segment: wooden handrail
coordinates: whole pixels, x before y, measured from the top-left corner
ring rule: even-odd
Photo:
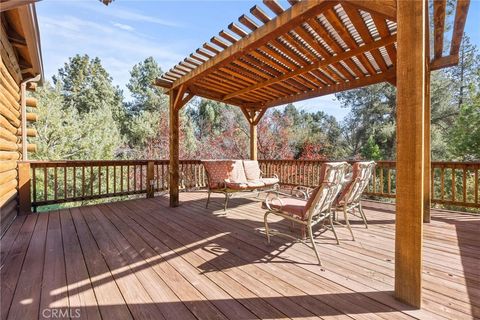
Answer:
[[[21,213],[26,213],[40,206],[71,202],[134,195],[144,195],[152,198],[155,193],[167,191],[169,184],[169,160],[68,160],[66,161],[19,161],[19,203]],[[431,183],[432,203],[437,204],[476,208],[480,208],[479,195],[479,178],[480,162],[432,162],[432,178]],[[315,160],[258,160],[264,176],[278,175],[281,185],[288,186],[300,185],[313,186],[318,184],[321,165],[327,161]],[[366,196],[382,198],[395,198],[396,182],[396,161],[377,161],[376,169],[366,192]],[[206,188],[206,173],[200,160],[180,160],[180,189],[185,190]]]

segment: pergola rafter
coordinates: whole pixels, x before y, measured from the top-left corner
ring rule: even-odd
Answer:
[[[430,71],[456,65],[470,0],[457,0],[450,50],[444,49],[446,0],[434,0],[433,11],[433,49],[430,55],[428,2],[399,0],[289,1],[291,7],[285,10],[276,0],[263,0],[268,11],[256,5],[249,11],[254,18],[244,15],[218,34],[156,81],[157,85],[166,89],[170,96],[170,205],[179,206],[179,148],[179,110],[194,95],[200,96],[240,107],[250,125],[250,159],[257,159],[257,125],[267,108],[383,82],[387,82],[397,86],[397,200],[396,225],[395,297],[417,307],[421,306],[422,252],[422,223],[429,222],[431,197],[430,182]]]

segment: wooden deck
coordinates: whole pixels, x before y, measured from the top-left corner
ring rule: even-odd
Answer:
[[[183,205],[174,209],[168,208],[168,198],[141,199],[18,217],[1,241],[1,319],[67,318],[112,319],[279,319],[283,318],[366,319],[405,319],[409,318],[434,319],[471,319],[480,315],[480,217],[450,212],[433,211],[431,224],[425,225],[423,310],[413,310],[392,297],[394,277],[394,206],[369,202],[365,204],[370,226],[367,230],[358,221],[354,221],[355,242],[351,241],[346,229],[337,227],[342,245],[335,245],[328,233],[318,239],[325,270],[318,267],[313,251],[299,243],[293,244],[287,239],[275,237],[271,246],[267,246],[262,231],[263,212],[257,199],[234,199],[226,216],[222,215],[221,204],[212,202],[211,209],[205,209],[205,192],[192,192],[179,195]],[[277,230],[289,227],[284,221],[277,220],[271,226]]]

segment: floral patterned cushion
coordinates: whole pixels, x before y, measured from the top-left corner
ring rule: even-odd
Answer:
[[[225,183],[230,177],[230,173],[233,169],[234,164],[235,162],[231,160],[202,160],[205,169],[208,177],[209,188],[213,189],[225,187]]]

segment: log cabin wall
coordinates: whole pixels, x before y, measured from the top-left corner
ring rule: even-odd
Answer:
[[[12,44],[8,39],[3,23],[1,27],[0,48],[1,52],[0,73],[0,220],[0,235],[4,233],[17,214],[17,195],[18,181],[17,160],[21,158],[19,146],[21,142],[19,137],[21,123],[20,116],[21,112],[20,101],[20,83],[22,79],[17,59]]]
[[[20,114],[20,83],[22,78],[17,58],[12,44],[6,34],[5,26],[2,23],[1,30],[2,35],[1,42],[0,85],[1,90],[0,99],[0,217],[1,221],[0,230],[0,235],[4,233],[17,214],[17,195],[18,181],[17,160],[21,158],[20,149],[21,141],[19,136],[21,123]]]
[[[22,95],[22,83],[28,82],[24,88],[26,90],[35,90],[37,84],[33,80],[37,81],[43,77],[43,71],[40,41],[35,4],[17,1],[18,2],[9,1],[8,6],[4,4],[0,10],[0,237],[4,234],[19,212],[18,200],[19,190],[19,160],[24,160],[22,156],[22,96],[24,99],[26,127],[23,136],[26,144],[24,148],[30,152],[36,152],[36,146],[28,144],[28,137],[36,137],[36,130],[28,127],[29,123],[37,120],[37,116],[34,112],[38,102],[33,98],[27,98],[26,93]]]

